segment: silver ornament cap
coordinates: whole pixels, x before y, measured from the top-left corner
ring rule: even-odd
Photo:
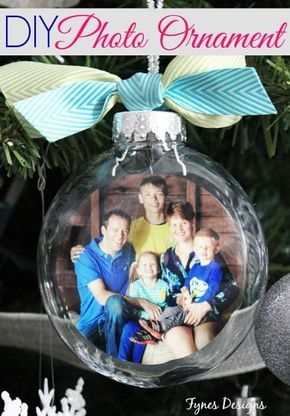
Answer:
[[[186,132],[185,125],[181,117],[177,114],[173,112],[161,111],[132,111],[128,112],[124,112],[116,113],[114,117],[113,128],[113,141],[119,144],[142,143],[147,141],[164,143],[185,142],[186,140]]]

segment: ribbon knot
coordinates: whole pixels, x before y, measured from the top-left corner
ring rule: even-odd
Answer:
[[[118,84],[118,89],[120,97],[122,102],[128,110],[133,111],[139,111],[152,110],[157,109],[162,106],[164,102],[163,93],[163,87],[161,82],[162,78],[162,74],[137,73],[130,78],[126,80],[121,80]]]
[[[30,137],[44,137],[49,141],[55,141],[89,128],[101,120],[117,101],[121,101],[128,110],[135,111],[153,110],[160,108],[172,110],[178,113],[192,123],[200,127],[215,128],[230,126],[240,120],[242,115],[256,115],[277,113],[254,68],[245,67],[244,57],[216,56],[190,57],[174,57],[163,75],[138,73],[125,81],[112,74],[92,68],[47,64],[32,62],[18,62],[2,66],[0,70],[0,88]]]

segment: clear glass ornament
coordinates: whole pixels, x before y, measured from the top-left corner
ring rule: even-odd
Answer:
[[[115,115],[113,130],[114,149],[90,161],[84,169],[67,181],[57,194],[46,216],[40,238],[38,262],[41,292],[46,310],[55,328],[63,340],[76,355],[91,369],[110,377],[115,380],[136,386],[147,387],[165,386],[193,380],[198,380],[229,357],[241,343],[251,328],[257,302],[265,290],[267,271],[267,252],[260,224],[248,197],[237,182],[219,165],[209,158],[185,146],[186,134],[184,125],[180,117],[174,113],[160,111],[124,112]],[[138,199],[140,181],[151,175],[157,175],[166,180],[170,191],[166,201],[188,200],[196,210],[195,231],[205,227],[215,229],[220,236],[220,251],[240,290],[239,295],[230,307],[222,314],[220,331],[209,344],[187,357],[176,359],[159,357],[153,347],[147,345],[142,364],[122,361],[105,353],[82,335],[75,327],[79,312],[79,299],[75,275],[70,257],[70,249],[77,244],[87,244],[95,237],[100,235],[103,214],[113,208],[123,209],[134,219],[145,213]]]

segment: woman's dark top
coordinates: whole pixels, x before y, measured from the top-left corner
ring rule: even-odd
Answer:
[[[176,306],[176,295],[179,294],[181,289],[184,285],[185,280],[190,269],[194,263],[198,262],[193,251],[190,253],[185,269],[177,255],[174,247],[170,247],[166,252],[161,255],[161,262],[162,278],[168,283],[169,287],[168,306]],[[239,293],[239,288],[225,263],[225,262],[222,256],[219,253],[214,259],[219,262],[223,270],[223,277],[221,281],[219,290],[215,297],[208,302],[212,309],[210,314],[214,320],[217,320],[220,316],[236,299]]]

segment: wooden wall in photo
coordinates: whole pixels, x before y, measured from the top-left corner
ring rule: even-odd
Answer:
[[[115,208],[120,208],[126,212],[134,219],[145,214],[144,213],[143,207],[139,202],[139,186],[145,175],[135,175],[123,179],[114,181],[109,188],[100,191],[100,198],[101,210],[103,213]],[[169,192],[168,200],[187,200],[187,183],[186,179],[173,177],[169,175],[163,175],[163,177],[166,181],[168,186]],[[195,205],[194,197],[194,193],[191,196],[191,202]]]
[[[241,279],[242,260],[241,251],[241,241],[235,225],[224,208],[217,199],[203,188],[199,188],[196,193],[197,222],[196,223],[197,230],[203,228],[211,228],[219,234],[220,238],[220,252],[224,259],[232,274],[240,286],[242,284]]]
[[[56,286],[65,309],[79,312],[79,306],[80,302],[77,287],[76,277],[74,271],[74,267],[70,257],[70,248],[78,244],[87,245],[90,240],[94,232],[99,230],[99,191],[97,190],[87,198],[81,201],[77,209],[72,213],[67,222],[64,222],[62,231],[63,239],[58,250],[55,267],[55,272],[54,277]]]
[[[144,214],[143,208],[138,199],[139,187],[144,175],[131,175],[126,178],[113,181],[110,186],[95,191],[79,205],[78,210],[71,215],[66,231],[67,235],[66,242],[59,251],[56,263],[56,282],[59,290],[68,309],[78,310],[79,304],[79,299],[76,287],[76,278],[69,254],[70,249],[73,245],[80,244],[84,245],[89,243],[91,239],[99,235],[103,214],[112,209],[122,209],[134,219]],[[191,203],[196,212],[195,231],[205,227],[214,229],[220,235],[221,243],[221,252],[228,266],[236,280],[241,284],[241,274],[242,260],[240,256],[240,240],[234,223],[218,200],[204,189],[199,187],[183,178],[175,177],[168,175],[162,175],[167,182],[169,190],[167,201],[186,200]]]

